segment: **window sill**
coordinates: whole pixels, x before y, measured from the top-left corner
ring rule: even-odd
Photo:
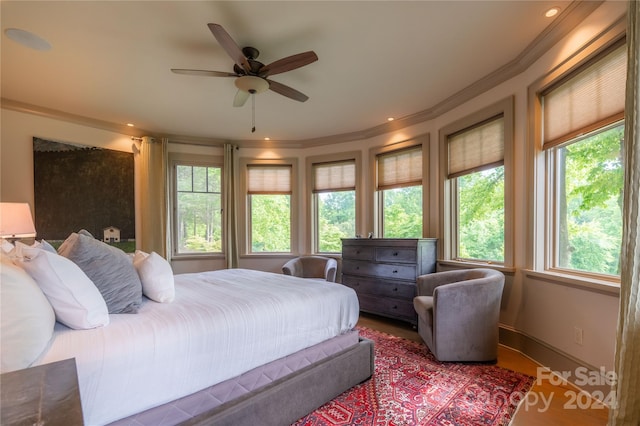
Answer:
[[[248,259],[265,258],[282,259],[288,259],[293,258],[298,256],[291,253],[246,253],[248,254],[243,254],[238,257]]]
[[[221,259],[225,259],[225,255],[221,253],[206,253],[204,254],[175,254],[171,256],[171,261],[194,260]]]
[[[512,267],[508,267],[500,264],[483,262],[460,261],[452,260],[438,260],[437,263],[444,266],[451,266],[465,269],[476,268],[487,268],[494,269],[500,271],[504,273],[512,274],[516,272],[516,268]]]
[[[525,269],[523,271],[526,276],[543,280],[555,284],[567,286],[596,292],[618,297],[620,293],[620,285],[617,283],[600,279],[585,277],[580,277],[556,272],[544,271],[544,272]]]

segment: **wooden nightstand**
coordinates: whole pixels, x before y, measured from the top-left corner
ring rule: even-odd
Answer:
[[[1,397],[0,424],[5,425],[51,426],[74,426],[83,424],[83,417],[78,384],[76,366],[74,358],[57,362],[6,373],[0,376]]]

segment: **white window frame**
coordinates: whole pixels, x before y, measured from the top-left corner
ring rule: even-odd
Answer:
[[[580,127],[563,137],[559,137],[557,141],[549,141],[542,144],[545,157],[545,174],[547,178],[545,188],[545,199],[547,207],[545,224],[546,234],[544,271],[546,271],[619,282],[619,276],[588,271],[577,270],[563,267],[558,264],[559,248],[559,239],[558,232],[559,228],[558,183],[557,179],[558,171],[557,147],[567,146],[580,143],[588,137],[624,123],[624,111],[595,122],[586,122]],[[618,49],[625,51],[622,43],[618,42],[582,63],[578,67],[559,81],[570,81],[574,76]],[[538,93],[544,108],[544,98],[548,88]],[[624,107],[624,95],[621,102]],[[620,89],[624,92],[624,86]],[[555,87],[553,82],[550,86]]]
[[[320,252],[319,249],[317,195],[313,192],[315,167],[316,165],[326,163],[338,163],[352,160],[355,164],[355,171],[356,175],[355,184],[355,228],[356,234],[362,234],[361,226],[362,222],[360,213],[362,200],[362,155],[360,151],[351,151],[342,153],[308,157],[306,160],[306,166],[307,198],[309,205],[308,223],[311,224],[309,240],[310,242],[309,252],[316,254],[336,254],[328,252]],[[354,235],[346,237],[356,237]]]
[[[239,227],[239,249],[242,257],[260,257],[289,258],[291,254],[299,252],[297,243],[298,239],[299,215],[293,213],[299,211],[298,195],[300,190],[299,185],[297,159],[293,158],[275,159],[262,159],[240,158],[239,162],[241,195],[242,193],[244,197],[244,202],[241,202],[239,208],[239,216],[243,222],[241,227]],[[291,233],[290,238],[290,252],[251,252],[251,221],[250,198],[248,191],[248,167],[259,165],[287,166],[291,167],[290,224]]]
[[[624,120],[620,120],[600,127],[584,136],[569,140],[564,143],[545,150],[545,164],[547,175],[545,188],[547,212],[545,216],[546,243],[545,246],[545,265],[544,270],[548,272],[614,282],[619,283],[621,278],[617,275],[614,275],[568,268],[564,268],[558,264],[559,250],[558,234],[560,225],[558,198],[558,193],[560,189],[560,184],[558,181],[559,172],[557,166],[558,160],[557,149],[579,143],[593,135],[624,124]]]
[[[619,294],[620,277],[596,275],[587,272],[575,271],[561,271],[550,269],[551,243],[553,237],[549,235],[550,220],[548,214],[551,207],[546,193],[550,183],[547,175],[548,159],[543,147],[542,116],[542,94],[551,87],[569,76],[599,56],[625,42],[625,26],[623,20],[610,28],[556,68],[528,87],[528,107],[530,119],[528,138],[529,159],[527,178],[527,187],[533,189],[527,193],[527,209],[530,213],[527,225],[526,273],[531,276],[552,280],[571,286],[583,287],[610,294]]]
[[[370,178],[373,207],[369,209],[367,223],[372,224],[372,229],[365,232],[367,237],[371,232],[375,238],[384,236],[383,211],[384,204],[383,195],[383,191],[377,191],[378,173],[378,158],[380,155],[389,154],[396,151],[401,151],[421,147],[422,161],[422,237],[426,237],[431,235],[432,228],[430,225],[430,189],[428,185],[429,167],[429,135],[425,134],[415,138],[390,144],[382,147],[376,147],[369,150],[369,160],[371,176]]]
[[[515,262],[514,227],[514,147],[514,97],[511,96],[445,126],[439,132],[440,166],[440,187],[442,191],[440,201],[440,235],[442,235],[441,250],[443,261],[467,264],[491,264],[506,270],[513,270]],[[494,260],[470,259],[461,259],[458,254],[458,222],[457,187],[455,179],[448,179],[448,145],[450,136],[501,116],[504,124],[504,157],[503,161],[504,171],[504,262],[498,262]]]
[[[221,169],[221,180],[224,180],[223,159],[221,156],[216,156],[198,155],[179,153],[169,153],[169,171],[168,175],[170,192],[169,196],[171,205],[170,226],[170,230],[171,234],[169,239],[171,247],[171,259],[180,259],[223,258],[226,236],[223,217],[221,223],[222,248],[220,252],[187,253],[178,253],[177,249],[178,245],[177,214],[178,203],[177,190],[177,166],[213,167]],[[221,203],[224,199],[224,182],[221,182]]]

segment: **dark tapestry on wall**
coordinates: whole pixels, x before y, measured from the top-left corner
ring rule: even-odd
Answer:
[[[66,239],[70,233],[85,229],[91,233],[95,238],[109,242],[135,241],[134,164],[133,154],[113,150],[46,140],[33,137],[34,165],[35,223],[38,237],[50,241],[60,241]]]

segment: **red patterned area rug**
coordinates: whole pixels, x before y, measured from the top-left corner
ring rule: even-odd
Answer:
[[[373,340],[375,344],[375,372],[373,378],[345,392],[294,424],[298,426],[358,425],[393,426],[410,425],[437,426],[445,425],[449,426],[508,425],[519,403],[530,389],[534,381],[533,377],[492,365],[465,363],[442,363],[436,360],[424,344],[405,339],[359,326],[360,336]]]

